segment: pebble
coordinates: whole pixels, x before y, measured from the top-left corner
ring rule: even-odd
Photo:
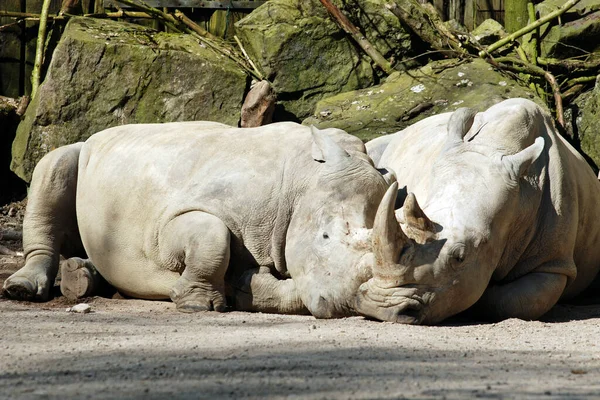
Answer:
[[[66,309],[67,312],[82,313],[88,313],[91,311],[91,307],[89,304],[81,303]]]

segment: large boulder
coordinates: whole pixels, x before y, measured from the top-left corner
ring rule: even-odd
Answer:
[[[311,114],[317,101],[326,96],[369,86],[377,82],[377,73],[356,43],[334,23],[319,0],[271,0],[235,24],[237,33],[250,56],[261,68],[272,82],[279,100],[274,119],[303,119]],[[363,29],[367,39],[386,57],[401,61],[411,49],[411,38],[395,16],[383,6],[390,0],[359,0],[343,9],[346,15]],[[334,1],[338,6],[342,7],[342,1]]]
[[[108,127],[130,123],[148,123],[193,120],[208,120],[237,125],[247,81],[246,75],[230,60],[202,46],[190,36],[159,33],[151,29],[127,23],[85,18],[74,18],[69,23],[53,55],[46,78],[29,107],[19,128],[13,145],[11,169],[26,181],[30,180],[34,166],[41,157],[54,148],[86,139],[92,134]]]
[[[566,58],[578,56],[585,56],[600,49],[600,43],[597,39],[600,34],[600,0],[582,0],[562,15],[560,20],[553,20],[539,27],[539,35],[541,39],[539,45],[539,56],[551,58]],[[564,0],[547,0],[536,5],[536,10],[539,18],[544,17],[564,5]],[[531,34],[527,34],[523,39],[525,49],[528,54],[532,53],[530,41]]]
[[[491,65],[480,59],[476,59],[470,62],[463,62],[456,60],[444,60],[431,63],[419,69],[392,74],[383,84],[366,89],[348,92],[324,99],[318,103],[314,115],[302,123],[313,124],[321,128],[330,127],[337,127],[355,135],[366,141],[381,135],[392,133],[401,130],[417,121],[432,115],[456,110],[461,107],[470,107],[480,110],[484,110],[497,103],[508,98],[521,97],[532,99],[543,106],[543,102],[530,91],[493,69]]]

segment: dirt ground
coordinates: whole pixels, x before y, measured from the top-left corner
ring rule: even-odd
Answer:
[[[84,301],[92,307],[89,314],[79,314],[65,311],[72,305],[56,292],[56,297],[48,303],[15,302],[0,298],[0,399],[59,399],[75,398],[108,399],[298,398],[331,399],[471,398],[514,399],[564,398],[575,399],[600,398],[600,300],[588,297],[587,303],[556,306],[542,321],[507,320],[493,325],[456,318],[441,326],[407,326],[369,321],[359,317],[334,320],[318,320],[308,316],[287,316],[237,312],[185,314],[177,312],[172,303],[122,299],[91,298]],[[0,229],[19,229],[23,206],[19,204],[9,213],[8,205],[0,210]],[[0,284],[23,264],[23,258],[17,255],[0,255]],[[0,240],[1,245],[13,250],[20,250],[21,242]]]

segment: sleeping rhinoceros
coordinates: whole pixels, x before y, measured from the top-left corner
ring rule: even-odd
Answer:
[[[130,125],[111,128],[94,135],[84,143],[70,145],[52,151],[41,160],[34,171],[24,223],[25,266],[6,280],[3,289],[8,298],[46,300],[57,273],[60,253],[67,257],[87,255],[101,276],[125,295],[145,299],[172,299],[180,311],[225,310],[226,295],[231,296],[237,309],[285,313],[303,313],[307,311],[318,317],[334,317],[354,314],[354,300],[358,286],[370,278],[372,261],[371,230],[379,205],[386,192],[384,210],[394,203],[397,187],[393,175],[382,175],[372,165],[360,140],[340,130],[319,130],[292,123],[279,123],[257,128],[239,129],[212,122]]]
[[[584,159],[556,131],[549,116],[533,102],[525,99],[510,99],[502,102],[481,113],[468,109],[430,117],[390,136],[377,139],[367,144],[367,149],[379,167],[390,167],[399,175],[399,187],[406,186],[404,206],[395,212],[403,230],[390,222],[387,237],[404,244],[402,252],[395,246],[386,253],[388,267],[374,272],[374,277],[360,287],[357,310],[391,321],[394,314],[405,321],[416,323],[435,323],[471,307],[481,316],[496,320],[513,317],[533,320],[543,315],[558,301],[578,294],[594,279],[600,267],[600,183]],[[380,307],[374,308],[379,297]]]

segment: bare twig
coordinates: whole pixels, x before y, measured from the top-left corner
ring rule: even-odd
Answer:
[[[328,0],[320,0],[323,5],[331,16],[345,32],[349,34],[355,41],[376,64],[387,74],[391,74],[394,70],[389,62],[383,56],[350,21],[337,7]]]
[[[99,18],[143,18],[145,19],[156,18],[144,12],[131,11],[123,10],[122,9],[115,12],[103,13],[99,13],[85,14],[84,17]]]
[[[201,36],[204,37],[215,40],[219,39],[204,29],[187,17],[184,13],[179,10],[175,10],[174,14],[176,18],[195,32]]]
[[[234,39],[238,45],[241,51],[246,58],[246,59],[260,78],[262,80],[264,75],[260,72],[254,63],[248,55],[239,39],[236,35],[234,35]]]
[[[600,58],[593,61],[571,60],[564,59],[542,58],[538,58],[538,64],[554,68],[558,68],[570,71],[585,71],[594,70],[600,68]]]
[[[562,97],[564,101],[569,101],[576,96],[582,92],[586,85],[582,84],[577,84],[562,93]]]
[[[479,57],[485,58],[489,54],[507,44],[514,41],[520,37],[546,23],[558,17],[578,3],[581,0],[568,0],[559,9],[532,23],[508,36],[492,44],[485,49],[479,52]]]
[[[30,97],[25,95],[20,98],[16,111],[16,115],[20,117],[24,115],[27,108],[30,102]]]
[[[562,97],[559,85],[558,85],[554,76],[550,72],[546,71],[544,75],[545,78],[549,83],[553,90],[553,92],[555,103],[556,117],[559,124],[564,128],[565,126],[564,116],[563,105]]]
[[[4,11],[0,10],[0,17],[24,18],[30,17],[39,18],[40,16],[39,14],[22,12]]]

